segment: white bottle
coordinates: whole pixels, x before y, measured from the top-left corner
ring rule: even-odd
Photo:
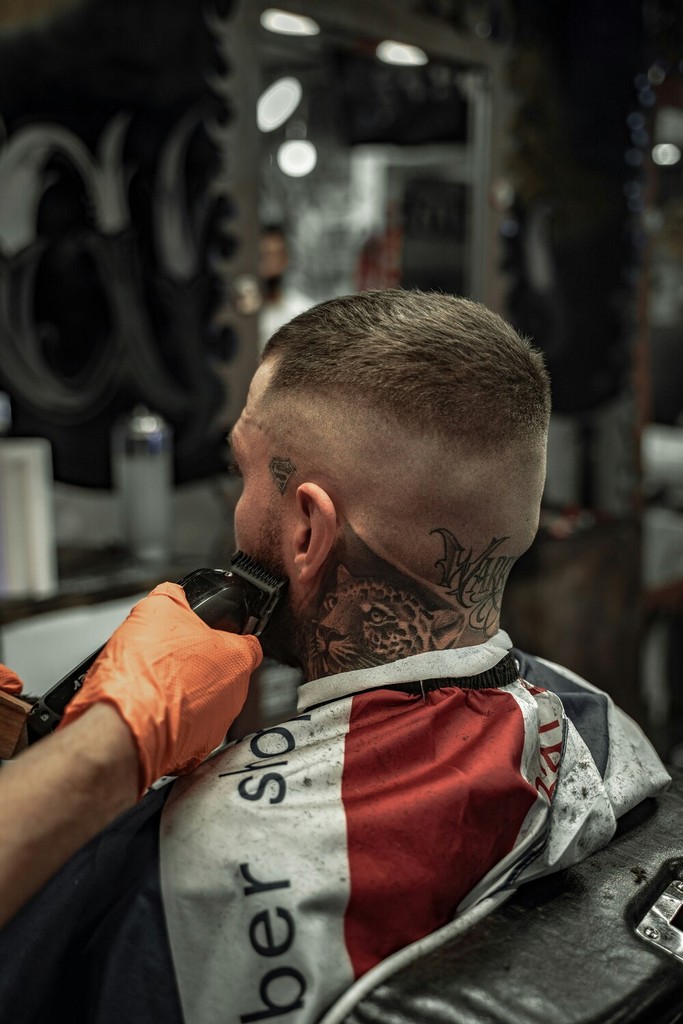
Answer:
[[[5,437],[11,426],[11,410],[8,396],[0,392],[0,597],[47,597],[57,590],[57,555],[54,516],[52,450],[47,438]]]
[[[112,433],[112,475],[118,499],[122,534],[129,553],[141,562],[160,563],[170,559],[172,552],[172,510],[173,488],[172,430],[160,415],[141,405],[134,408],[131,414],[116,424]]]

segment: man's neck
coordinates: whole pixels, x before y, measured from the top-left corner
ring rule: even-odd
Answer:
[[[347,526],[314,605],[301,623],[298,646],[305,675],[308,679],[390,663],[415,654],[480,644],[495,634],[499,625],[499,602],[490,595],[484,600],[481,590],[469,609],[453,598],[457,595],[436,586],[424,586],[375,553]],[[435,567],[435,584],[438,575]]]

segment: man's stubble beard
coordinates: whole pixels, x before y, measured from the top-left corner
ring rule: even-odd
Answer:
[[[265,656],[282,664],[303,669],[305,668],[305,653],[306,649],[304,619],[300,611],[295,608],[289,583],[263,633],[259,638]],[[267,570],[278,577],[288,579],[282,554],[282,521],[277,511],[270,509],[268,518],[261,531],[256,549],[247,553],[257,560]]]

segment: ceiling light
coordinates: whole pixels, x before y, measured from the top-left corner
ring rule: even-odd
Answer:
[[[289,176],[296,177],[303,177],[313,170],[317,162],[317,151],[314,145],[308,140],[291,140],[283,143],[279,148],[277,155],[277,162],[282,172]]]
[[[386,63],[396,65],[410,66],[423,65],[428,63],[428,58],[425,52],[421,49],[415,46],[391,40],[384,40],[376,47],[376,54],[379,59]]]
[[[302,88],[300,82],[294,77],[284,77],[275,82],[262,93],[257,104],[257,123],[260,130],[264,132],[270,132],[281,126],[292,114],[298,106],[302,95]]]
[[[664,166],[671,166],[677,164],[681,159],[681,149],[676,145],[672,143],[661,143],[653,147],[652,154],[652,159],[657,165]]]
[[[310,36],[319,34],[320,30],[319,26],[312,18],[287,12],[277,9],[267,9],[260,15],[260,24],[269,31],[287,35]]]

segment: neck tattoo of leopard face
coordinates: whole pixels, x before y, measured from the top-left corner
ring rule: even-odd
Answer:
[[[465,626],[465,617],[463,612],[407,576],[372,552],[348,527],[338,558],[321,591],[317,611],[307,631],[306,657],[308,679],[392,662],[411,655],[456,646]]]

